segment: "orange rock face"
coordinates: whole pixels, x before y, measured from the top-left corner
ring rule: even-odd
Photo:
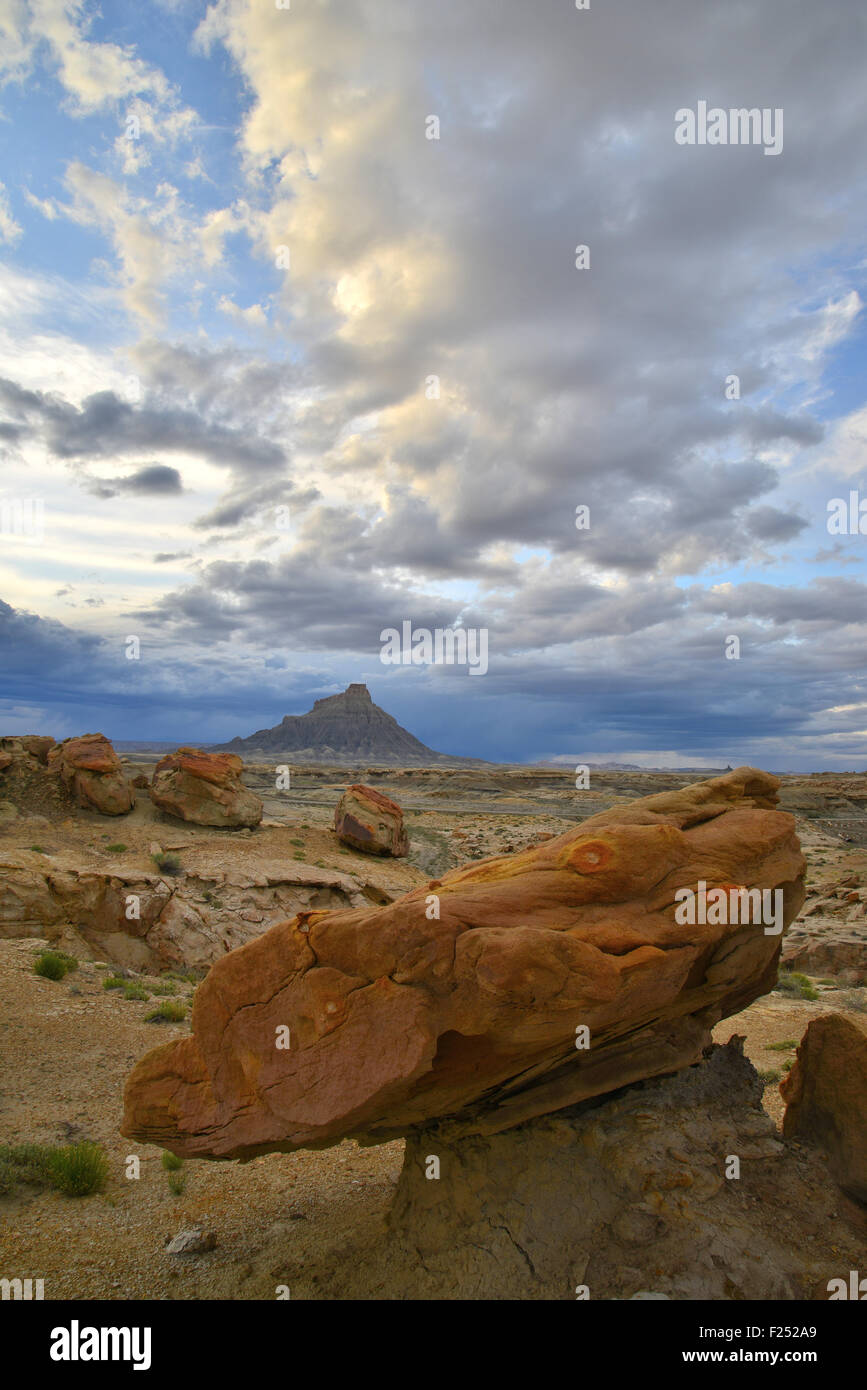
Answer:
[[[134,793],[124,777],[121,763],[110,742],[100,733],[68,739],[52,748],[47,755],[48,766],[56,770],[65,784],[83,808],[94,810],[106,815],[118,815],[128,813],[135,803]]]
[[[151,786],[151,799],[160,809],[181,819],[203,825],[221,827],[252,827],[260,823],[264,808],[261,799],[244,787],[241,781],[242,759],[234,754],[207,753],[195,748],[182,747],[175,753],[164,756],[156,765]]]
[[[778,1088],[787,1103],[782,1130],[786,1137],[799,1137],[820,1145],[828,1154],[830,1168],[841,1188],[860,1201],[867,1203],[867,1020],[855,1020],[831,1013],[811,1021],[798,1048],[796,1062]]]
[[[402,810],[399,805],[375,789],[355,783],[346,790],[335,809],[335,832],[340,840],[364,852],[382,856],[402,857],[408,854],[409,847],[408,838],[404,827]]]
[[[190,1156],[237,1157],[332,1144],[348,1136],[375,1143],[449,1116],[455,1133],[493,1133],[644,1078],[697,1062],[717,1020],[740,1010],[774,985],[781,938],[759,924],[680,922],[677,890],[727,884],[779,891],[786,926],[801,909],[804,867],[791,816],[775,809],[777,779],[747,767],[701,784],[621,805],[522,853],[465,866],[383,908],[300,913],[215,963],[195,995],[192,1036],[159,1048],[142,1058],[126,1084],[124,1134]]]

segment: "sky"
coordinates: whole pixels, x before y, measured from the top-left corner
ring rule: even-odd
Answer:
[[[867,500],[867,83],[867,12],[860,0],[740,0],[698,7],[693,0],[438,0],[148,0],[0,0],[0,732],[207,743],[251,733],[357,682],[426,744],[445,752],[510,762],[553,758],[706,768],[747,763],[779,771],[867,769],[867,534],[832,522],[833,499]],[[487,636],[487,670],[445,662],[385,664],[382,633],[407,621],[415,632],[461,628]],[[776,120],[781,141],[680,143],[678,112],[756,107]]]

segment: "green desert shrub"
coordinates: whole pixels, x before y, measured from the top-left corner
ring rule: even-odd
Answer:
[[[40,977],[56,981],[63,979],[65,975],[76,969],[78,965],[77,960],[63,952],[49,950],[39,954],[34,964],[34,971]]]
[[[162,1154],[161,1160],[163,1168],[169,1171],[176,1171],[182,1168],[183,1164],[183,1159],[171,1152],[166,1150]]]
[[[50,1158],[50,1167],[53,1185],[67,1195],[76,1197],[88,1195],[102,1190],[108,1177],[109,1169],[108,1159],[100,1146],[85,1140],[76,1144],[61,1146],[53,1151]]]
[[[767,1050],[776,1051],[788,1051],[797,1048],[798,1044],[795,1040],[786,1040],[767,1045]]]
[[[102,986],[104,990],[124,990],[128,987],[128,982],[125,978],[118,976],[112,975],[105,978]]]
[[[177,995],[177,985],[171,981],[164,981],[150,982],[149,980],[148,987],[152,994],[158,996]]]
[[[168,1186],[170,1191],[176,1196],[182,1195],[186,1182],[186,1175],[182,1172],[174,1171],[169,1173],[168,1178]]]
[[[163,1022],[180,1022],[186,1017],[186,1006],[177,1000],[166,999],[161,1002],[156,1009],[146,1016],[146,1021]]]
[[[29,1143],[20,1145],[0,1147],[0,1195],[4,1195],[13,1190],[18,1183],[29,1183],[47,1186],[51,1184],[51,1178],[49,1162],[50,1146]]]
[[[115,843],[105,846],[105,852],[110,853],[117,854],[126,852],[127,846],[122,843]]]
[[[819,998],[818,992],[813,986],[807,976],[798,972],[781,972],[775,990],[788,996],[807,1000],[815,1000]]]
[[[758,1075],[761,1082],[766,1086],[780,1080],[781,1073],[779,1071],[768,1069],[770,1070],[762,1070],[758,1071]]]
[[[76,1144],[60,1146],[32,1144],[0,1147],[0,1194],[7,1194],[18,1183],[31,1183],[54,1188],[70,1196],[84,1196],[102,1189],[109,1174],[108,1160],[101,1147],[87,1140]]]
[[[152,856],[152,860],[162,873],[168,876],[178,876],[182,871],[181,861],[178,855],[170,852],[160,852]]]
[[[126,985],[123,991],[123,997],[127,1000],[134,1000],[145,1001],[149,999],[151,995],[139,984],[133,983]]]

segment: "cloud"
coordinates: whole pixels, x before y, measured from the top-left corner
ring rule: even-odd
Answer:
[[[23,233],[23,229],[15,220],[12,214],[4,183],[0,183],[0,240],[13,244],[19,240]]]
[[[858,542],[826,550],[825,501],[861,477],[866,409],[859,398],[867,186],[861,154],[866,103],[859,45],[838,40],[861,22],[854,0],[832,0],[833,20],[805,0],[698,9],[688,0],[581,13],[558,0],[488,0],[443,8],[412,0],[276,6],[217,0],[203,14],[170,4],[155,24],[135,9],[116,43],[81,5],[38,0],[32,24],[11,4],[9,72],[55,73],[69,114],[90,120],[88,145],[42,154],[53,177],[25,192],[20,218],[42,213],[45,245],[77,262],[66,282],[14,281],[0,430],[22,486],[37,478],[66,526],[76,506],[114,531],[95,549],[100,565],[116,572],[123,497],[136,496],[153,529],[135,536],[138,585],[128,603],[163,644],[165,670],[191,689],[223,642],[258,700],[262,662],[306,667],[298,698],[367,662],[434,747],[459,734],[487,754],[574,747],[575,723],[602,752],[651,746],[714,759],[734,744],[771,757],[849,756],[850,716],[825,711],[859,701],[864,586],[837,573],[812,583],[812,564],[857,564]],[[406,617],[423,626],[482,623],[491,630],[491,673],[471,702],[456,671],[382,673],[378,631]],[[755,149],[678,147],[673,112],[699,98],[785,108],[785,153],[770,161]],[[196,27],[193,92],[211,80],[200,118],[166,74],[184,70],[167,46]],[[34,340],[18,327],[53,309],[77,323]],[[127,612],[113,597],[93,612],[80,610],[101,634]],[[742,635],[743,661],[724,661],[726,632]],[[45,603],[72,574],[57,558]],[[136,372],[136,392],[118,381],[121,360]],[[32,576],[11,564],[18,600]],[[576,245],[590,246],[590,269],[575,268]],[[576,530],[576,506],[589,506],[590,529]],[[440,118],[439,140],[425,138],[430,114]],[[29,348],[17,371],[13,349],[25,337]]]
[[[166,465],[152,464],[143,466],[130,475],[91,481],[91,488],[98,497],[112,497],[120,493],[128,493],[159,496],[179,494],[183,491],[183,484],[181,475],[177,469]]]

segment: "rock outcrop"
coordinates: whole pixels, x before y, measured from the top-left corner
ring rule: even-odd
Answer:
[[[198,853],[181,877],[167,877],[118,863],[111,871],[76,870],[65,865],[46,866],[42,856],[27,852],[0,856],[0,937],[30,937],[57,940],[71,929],[105,960],[139,971],[206,967],[292,913],[308,910],[366,906],[373,891],[353,876],[311,866],[260,861],[246,872],[221,868],[217,854]]]
[[[151,799],[159,809],[185,821],[212,827],[254,827],[261,822],[263,811],[263,801],[241,783],[242,759],[236,755],[207,753],[195,748],[181,747],[177,752],[163,757],[156,765],[151,786]]]
[[[53,747],[47,755],[48,766],[59,774],[61,781],[82,808],[113,816],[127,814],[135,804],[134,792],[125,778],[120,760],[110,742],[102,734],[96,733],[68,739]]]
[[[335,832],[341,841],[359,850],[375,855],[402,857],[408,854],[409,844],[403,821],[403,814],[399,805],[378,790],[355,783],[342,795],[335,810],[334,826]]]
[[[273,1150],[326,1146],[348,1136],[375,1143],[448,1118],[452,1137],[493,1134],[651,1076],[676,1071],[699,1060],[715,1023],[774,987],[781,939],[760,923],[729,920],[681,920],[680,890],[721,887],[727,902],[741,886],[780,893],[780,928],[802,907],[804,868],[791,816],[776,809],[778,779],[745,767],[719,778],[613,808],[526,852],[457,869],[385,907],[367,911],[303,912],[217,962],[196,994],[192,1036],[150,1052],[133,1070],[126,1088],[125,1134],[190,1156],[247,1157]]]
[[[28,757],[43,765],[47,765],[49,751],[55,746],[55,741],[51,736],[28,735],[0,736],[0,772],[17,760]]]
[[[783,1132],[786,1137],[797,1137],[816,1144],[826,1151],[830,1168],[840,1186],[851,1196],[867,1204],[867,1020],[856,1020],[837,1014],[828,1014],[811,1021],[798,1048],[796,1061],[780,1085],[780,1091],[787,1104],[783,1122]]]
[[[838,881],[813,885],[808,889],[805,906],[787,938],[782,956],[782,964],[786,969],[799,971],[816,976],[849,974],[867,980],[867,895],[861,885],[861,875],[849,873]]]

